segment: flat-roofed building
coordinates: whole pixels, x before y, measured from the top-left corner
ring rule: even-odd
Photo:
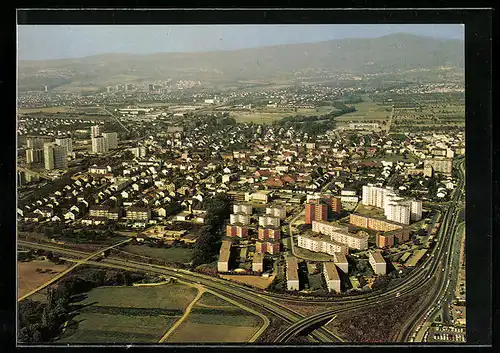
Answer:
[[[280,218],[281,219],[285,219],[286,217],[286,208],[285,206],[281,206],[275,205],[276,206],[267,207],[266,210],[266,215],[267,215]]]
[[[345,254],[340,252],[336,252],[335,254],[334,252],[334,261],[335,265],[345,273],[347,274],[348,272],[348,261]]]
[[[107,133],[102,133],[102,137],[106,140],[106,142],[108,149],[114,149],[118,148],[118,134],[115,132],[105,132]]]
[[[279,227],[259,227],[258,232],[258,239],[261,240],[266,240],[279,241],[280,239],[280,231]]]
[[[305,234],[299,234],[297,237],[298,245],[299,247],[307,249],[314,252],[319,252],[326,253],[333,256],[336,252],[347,254],[348,252],[348,246],[330,239],[328,236],[321,235]]]
[[[390,221],[382,219],[374,218],[366,216],[363,216],[359,214],[350,214],[350,224],[354,225],[358,227],[376,230],[386,232],[398,229],[403,229],[403,225]]]
[[[305,224],[310,224],[314,221],[322,220],[326,221],[328,217],[328,205],[323,201],[316,199],[312,199],[306,204],[305,213]]]
[[[280,242],[264,241],[256,241],[256,245],[255,243],[257,253],[266,253],[266,252],[272,255],[277,254],[280,252]]]
[[[453,159],[452,158],[440,157],[433,157],[435,158],[425,159],[424,162],[424,168],[428,167],[432,167],[432,170],[437,173],[441,173],[447,175],[451,175],[453,166],[453,162],[452,164]]]
[[[126,211],[126,218],[132,220],[150,220],[151,218],[151,210],[149,207],[145,207],[131,206]]]
[[[331,240],[344,244],[351,248],[359,250],[363,250],[368,248],[368,236],[364,235],[349,233],[347,228],[338,226],[337,224],[324,221],[312,221],[312,231],[320,233],[329,236]]]
[[[324,262],[323,265],[323,272],[324,276],[327,286],[329,292],[336,291],[334,292],[340,293],[341,291],[341,282],[337,268],[334,262]]]
[[[252,205],[242,204],[237,204],[233,205],[233,213],[236,214],[245,214],[250,215],[253,213],[253,209]]]
[[[70,138],[56,138],[55,141],[56,144],[65,148],[67,156],[68,155],[72,155],[73,151],[72,139]]]
[[[232,242],[224,240],[222,243],[219,254],[219,257],[217,265],[218,272],[228,272],[229,270],[229,263],[231,252],[231,248]]]
[[[293,256],[287,256],[286,259],[286,271],[287,289],[288,291],[292,291],[299,290],[298,262],[297,258]]]
[[[377,233],[376,238],[376,243],[377,247],[381,248],[386,247],[390,247],[394,245],[394,234],[391,234]]]
[[[267,215],[265,216],[259,216],[259,226],[264,227],[269,227],[267,226],[275,227],[279,227],[280,225],[280,218],[272,216]]]
[[[30,164],[33,163],[40,163],[44,161],[44,149],[27,149],[26,152],[26,163]]]
[[[252,271],[255,272],[262,272],[263,270],[263,266],[264,254],[262,253],[254,253],[253,259],[252,262]]]
[[[240,224],[236,224],[232,225],[227,225],[226,228],[226,236],[233,237],[237,237],[241,238],[249,236],[248,235],[248,227],[244,225]]]
[[[386,262],[385,260],[379,251],[374,251],[369,253],[369,262],[375,274],[380,275],[385,275],[386,273]]]
[[[230,224],[241,224],[246,225],[250,224],[250,215],[246,214],[243,214],[239,213],[241,214],[231,214],[230,217]]]

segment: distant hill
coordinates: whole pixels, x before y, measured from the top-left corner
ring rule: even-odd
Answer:
[[[325,69],[331,71],[350,71],[356,73],[365,73],[422,68],[430,68],[446,65],[464,69],[464,42],[460,40],[445,40],[406,34],[394,34],[383,37],[366,39],[361,38],[336,40],[312,43],[282,45],[226,51],[186,53],[126,54],[105,54],[75,59],[65,59],[42,61],[19,61],[19,85],[26,83],[42,69],[46,72],[57,72],[57,77],[61,80],[61,71],[64,79],[69,78],[73,81],[90,82],[110,82],[117,77],[124,81],[152,77],[160,78],[165,77],[206,80],[216,79],[235,80],[270,78],[283,74],[292,74],[304,69]]]

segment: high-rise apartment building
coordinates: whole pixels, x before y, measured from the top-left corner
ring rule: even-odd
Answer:
[[[109,151],[107,141],[104,137],[100,136],[102,137],[93,137],[92,140],[92,152],[95,153],[99,154],[106,153]]]
[[[26,150],[26,161],[28,164],[35,163],[39,163],[43,162],[44,158],[44,149],[33,149],[31,148]]]
[[[57,138],[56,137],[55,142],[58,146],[64,147],[66,149],[66,153],[67,155],[71,155],[73,151],[72,140],[71,138]]]
[[[328,205],[322,201],[318,200],[311,200],[306,204],[305,217],[305,223],[310,224],[314,221],[326,221],[328,216]]]
[[[453,163],[452,164],[453,158],[439,157],[440,156],[432,158],[426,159],[424,161],[424,168],[428,167],[432,167],[433,171],[437,173],[441,173],[447,175],[451,175],[452,171]]]
[[[41,137],[28,137],[26,140],[27,148],[32,149],[43,149],[44,147],[44,143],[48,142],[45,139]]]
[[[108,151],[110,149],[114,149],[118,148],[118,134],[115,132],[104,132],[103,131],[102,136],[106,141],[108,147]]]
[[[91,126],[91,136],[92,138],[101,136],[103,131],[103,126],[101,125],[93,125],[95,126]]]
[[[66,169],[68,164],[67,161],[66,150],[64,147],[56,145],[55,143],[46,143],[44,146],[44,156],[45,168],[46,170],[59,169]]]

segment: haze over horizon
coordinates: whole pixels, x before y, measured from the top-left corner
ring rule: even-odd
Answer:
[[[53,26],[49,25],[18,25],[18,60],[45,60],[79,58],[102,54],[147,54],[175,52],[196,52],[223,51],[288,44],[309,43],[352,38],[376,38],[392,34],[403,33],[442,39],[464,39],[464,26],[460,24],[399,24],[395,25],[146,25],[142,26],[106,25]]]

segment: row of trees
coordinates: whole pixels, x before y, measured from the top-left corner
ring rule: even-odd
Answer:
[[[203,202],[207,212],[205,220],[205,224],[202,228],[193,250],[192,261],[192,266],[195,267],[205,263],[211,262],[219,247],[219,246],[224,220],[228,218],[230,213],[230,201],[227,195],[223,194],[219,194]]]
[[[56,337],[60,335],[64,323],[71,319],[74,311],[78,309],[78,306],[72,303],[82,299],[78,295],[100,286],[113,286],[130,285],[136,282],[142,281],[147,277],[144,273],[130,272],[119,270],[105,270],[88,267],[82,267],[73,274],[69,274],[59,282],[56,286],[52,286],[47,289],[47,304],[34,301],[28,299],[20,302],[18,307],[19,317],[19,341],[25,343],[31,343],[50,342]]]

